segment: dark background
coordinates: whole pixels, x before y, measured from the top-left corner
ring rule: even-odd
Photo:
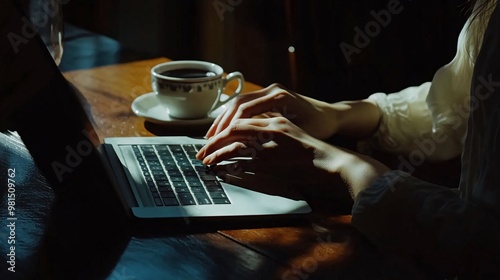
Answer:
[[[431,80],[436,70],[451,60],[455,54],[458,35],[467,17],[467,0],[399,0],[349,1],[327,0],[290,1],[268,0],[190,0],[168,1],[153,0],[147,1],[123,0],[70,0],[64,7],[65,20],[71,25],[67,33],[67,45],[61,67],[63,71],[148,57],[164,56],[173,59],[201,59],[218,63],[228,72],[237,70],[242,72],[247,80],[264,86],[276,81],[303,94],[327,101],[350,100],[363,98],[376,91],[391,92]],[[359,54],[352,55],[352,62],[348,63],[339,46],[342,41],[354,46],[355,27],[362,29],[375,18],[369,12],[386,9],[389,2],[400,2],[403,12],[393,15],[389,24],[381,30]],[[86,47],[76,46],[88,54],[85,62],[78,58],[78,53],[72,50],[80,36],[70,37],[72,27],[82,28],[107,37],[85,42]],[[215,6],[228,9],[220,17]],[[295,46],[294,58],[288,51],[289,46]],[[110,53],[102,50],[109,47],[119,49]],[[90,48],[96,53],[93,57],[88,52]]]

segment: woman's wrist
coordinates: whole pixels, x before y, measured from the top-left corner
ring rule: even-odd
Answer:
[[[310,131],[305,130],[314,137],[318,139],[324,140],[329,138],[338,133],[339,126],[339,110],[333,106],[329,103],[322,101],[303,96],[304,100],[311,104],[314,109],[309,117],[312,122],[309,127],[312,128]]]
[[[363,139],[372,136],[377,129],[381,118],[381,114],[380,110],[376,104],[367,100],[361,100],[357,101],[347,101],[330,104],[330,111],[336,122],[335,127],[335,134],[357,139]]]
[[[342,168],[341,173],[343,177],[349,185],[352,197],[354,200],[360,192],[366,189],[372,185],[376,179],[390,171],[388,167],[376,160],[372,158],[362,155],[355,155],[353,154]]]
[[[376,179],[390,171],[388,167],[373,158],[345,149],[333,146],[320,148],[325,151],[322,155],[323,164],[330,174],[334,176],[339,176],[346,185],[351,195],[352,199],[356,198],[359,193],[370,186]]]

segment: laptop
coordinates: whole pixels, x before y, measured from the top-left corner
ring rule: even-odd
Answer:
[[[105,138],[104,143],[96,148],[108,176],[128,215],[134,219],[217,218],[230,217],[263,217],[307,214],[312,210],[305,201],[288,199],[280,196],[267,194],[230,184],[217,177],[210,167],[204,165],[194,156],[207,140],[183,136],[169,137],[127,137]],[[15,68],[23,73],[17,75],[24,78],[22,85],[30,85],[32,91],[44,90],[44,94],[54,95],[54,90],[68,90],[69,86],[52,60],[44,44],[38,37],[26,38],[22,34],[29,34],[21,9],[14,1],[2,1],[0,17],[0,36],[8,35],[7,40],[4,36],[0,45],[0,57],[7,66],[0,67],[0,74]],[[52,139],[46,146],[34,141],[26,144],[46,157],[59,158],[59,162],[68,157],[68,147],[82,143],[58,131],[59,137]],[[0,82],[0,93],[20,96],[29,96],[44,99],[43,94],[28,91],[19,83],[8,80]],[[57,160],[47,160],[40,167],[49,177],[54,177],[54,168],[49,168],[49,162],[53,167]],[[60,127],[70,127],[77,124],[73,120],[61,118],[56,115],[51,119],[61,123]],[[12,38],[17,38],[15,51],[12,50],[13,44]],[[36,134],[38,128],[32,128],[27,133]],[[68,93],[57,93],[64,99]],[[43,114],[54,114],[49,109]],[[51,85],[41,85],[51,80]],[[43,159],[34,158],[40,164]],[[30,139],[37,138],[31,135]]]
[[[116,178],[117,190],[125,205],[136,218],[218,217],[291,215],[309,213],[311,210],[305,201],[294,200],[274,195],[270,195],[229,184],[217,177],[215,172],[195,158],[197,151],[205,144],[207,140],[185,137],[165,136],[167,137],[133,137],[105,138],[103,147],[111,168],[110,175]]]

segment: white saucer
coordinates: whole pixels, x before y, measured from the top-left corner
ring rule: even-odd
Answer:
[[[200,119],[185,120],[181,119],[177,119],[170,117],[168,110],[162,106],[160,104],[154,92],[150,92],[142,95],[138,97],[132,102],[131,107],[132,110],[137,116],[142,117],[153,123],[176,126],[179,125],[203,125],[212,123],[216,117],[224,111],[225,105],[222,106],[211,112],[206,118]],[[221,96],[221,100],[226,100],[229,96],[224,94]]]

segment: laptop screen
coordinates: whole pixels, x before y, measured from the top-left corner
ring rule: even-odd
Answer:
[[[5,0],[0,2],[0,125],[1,131],[14,130],[18,132],[37,165],[54,188],[59,188],[69,184],[73,181],[88,177],[88,173],[80,174],[79,170],[90,164],[94,171],[98,169],[99,159],[96,147],[92,143],[96,142],[94,130],[80,102],[77,91],[68,83],[59,70],[41,39],[33,29],[24,13],[19,1]]]

